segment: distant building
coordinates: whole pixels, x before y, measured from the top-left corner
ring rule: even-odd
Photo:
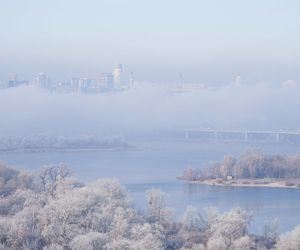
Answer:
[[[73,90],[74,91],[79,91],[80,87],[79,89],[79,78],[74,78],[76,77],[72,78],[71,77],[71,82],[70,83],[71,87]]]
[[[98,81],[98,84],[99,88],[103,89],[112,90],[113,90],[115,86],[114,77],[112,73],[102,73]]]
[[[59,82],[57,85],[56,83],[55,92],[60,93],[70,93],[74,91],[74,90],[71,85],[71,82]]]
[[[118,64],[113,70],[113,76],[115,88],[119,89],[122,88],[122,78],[123,68],[122,64]]]
[[[12,73],[14,74],[11,74],[9,79],[6,83],[6,88],[16,87],[18,84],[18,74]]]
[[[134,76],[133,72],[130,73],[130,77],[129,79],[125,81],[124,76],[123,70],[123,66],[122,64],[118,64],[115,68],[114,66],[112,73],[102,73],[100,77],[95,85],[95,89],[93,89],[97,92],[115,90],[125,90],[134,86]]]
[[[92,88],[92,83],[91,79],[87,78],[80,78],[79,81],[79,90],[82,91],[87,91]]]
[[[49,77],[43,72],[38,73],[30,82],[30,86],[31,85],[51,91],[61,93],[67,93],[81,91],[91,93],[96,93],[110,91],[119,90],[126,90],[134,87],[135,81],[133,71],[124,79],[123,64],[118,64],[114,69],[113,67],[112,73],[102,73],[99,78],[94,81],[88,78],[80,78],[74,77],[69,80],[65,82],[61,81],[53,83]],[[29,82],[24,80],[19,80],[17,74],[11,74],[9,80],[2,82],[0,80],[0,89],[19,86],[20,85],[29,84]]]
[[[10,75],[10,78],[6,83],[5,85],[4,83],[2,87],[5,88],[16,87],[22,85],[27,85],[28,83],[28,81],[24,80],[19,80],[18,78],[18,74],[14,74],[16,73]]]
[[[11,88],[16,86],[14,81],[10,80],[8,80],[5,85],[5,88]]]
[[[34,83],[37,87],[44,88],[48,89],[51,88],[51,82],[49,78],[45,73],[41,72],[35,77],[34,82]]]
[[[240,74],[239,73],[236,77],[234,84],[234,85],[238,87],[242,85],[242,82]]]
[[[134,77],[134,72],[131,72],[130,75],[129,87],[132,88],[134,87],[134,80],[135,82]]]

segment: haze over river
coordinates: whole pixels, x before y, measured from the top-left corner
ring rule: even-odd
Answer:
[[[300,147],[292,145],[241,144],[237,143],[186,141],[129,141],[129,143],[137,146],[139,150],[118,150],[96,151],[32,153],[0,153],[0,161],[4,162],[11,166],[31,171],[37,170],[46,164],[65,163],[69,165],[79,179],[83,181],[91,181],[101,178],[116,178],[129,189],[135,205],[138,209],[146,209],[145,190],[152,188],[159,188],[168,194],[167,205],[175,210],[178,219],[187,205],[193,205],[203,212],[205,208],[213,206],[224,212],[238,206],[254,212],[254,219],[250,228],[251,232],[261,233],[263,223],[275,218],[279,219],[281,232],[293,229],[296,225],[300,225],[300,189],[271,188],[225,187],[187,184],[176,180],[176,176],[181,175],[187,166],[200,167],[211,160],[220,160],[227,154],[237,156],[248,150],[259,150],[266,153],[277,153],[281,154],[298,152]]]

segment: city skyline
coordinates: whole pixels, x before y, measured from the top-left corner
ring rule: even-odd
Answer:
[[[8,0],[0,4],[0,208],[0,249],[77,250],[300,250],[300,120],[298,116],[300,105],[300,14],[300,1],[266,0],[153,0],[149,1],[133,0]]]
[[[187,3],[183,1],[160,1],[142,2],[135,0],[123,1],[119,0],[85,1],[58,0],[42,2],[35,0],[23,2],[14,0],[2,3],[0,11],[0,27],[3,35],[0,41],[1,50],[0,59],[0,79],[5,78],[7,72],[18,72],[26,78],[35,72],[44,71],[58,79],[68,79],[74,75],[88,75],[95,78],[101,68],[105,72],[120,61],[136,72],[136,77],[141,80],[174,82],[178,77],[178,72],[183,72],[187,81],[211,84],[221,84],[238,72],[245,77],[247,82],[256,83],[262,81],[278,83],[290,78],[300,83],[299,68],[299,51],[300,37],[298,33],[299,16],[297,12],[300,6],[297,1],[289,1],[288,5],[280,1],[252,1],[246,3],[234,0],[225,1],[200,1],[192,0]],[[29,28],[30,32],[23,32]]]
[[[244,82],[240,74],[236,74],[235,78],[223,85],[210,86],[202,83],[198,83],[186,82],[183,77],[182,73],[179,73],[180,81],[171,83],[154,83],[136,80],[134,72],[132,70],[128,75],[124,74],[122,64],[118,64],[112,71],[111,73],[101,73],[98,77],[93,79],[88,77],[72,77],[66,81],[57,80],[55,81],[48,75],[43,72],[37,74],[29,80],[27,79],[20,78],[17,73],[11,74],[9,80],[4,80],[0,79],[0,90],[16,87],[25,86],[32,86],[44,89],[53,92],[66,94],[75,92],[90,93],[99,93],[112,92],[125,91],[133,88],[137,85],[143,86],[156,86],[167,87],[171,93],[196,92],[207,89],[215,90],[223,87],[238,88],[245,88],[259,86],[268,86],[272,88],[280,88],[284,90],[290,89],[293,90],[300,90],[297,82],[290,79],[284,81],[276,85],[272,84],[260,83],[255,85]]]
[[[24,85],[28,85],[46,89],[52,92],[70,93],[71,92],[88,92],[92,93],[114,91],[126,90],[134,87],[135,81],[134,77],[134,73],[132,70],[129,75],[124,73],[122,64],[117,64],[110,73],[101,73],[96,79],[92,79],[88,77],[79,76],[77,77],[72,77],[66,81],[54,81],[50,76],[43,72],[37,74],[29,80],[21,79],[17,73],[10,74],[9,80],[0,81],[0,89],[3,89],[21,86]]]

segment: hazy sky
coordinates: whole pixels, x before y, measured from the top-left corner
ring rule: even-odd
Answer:
[[[0,47],[0,79],[6,79],[11,72],[18,72],[27,79],[37,72],[44,71],[56,78],[66,78],[79,75],[95,77],[102,72],[109,71],[117,63],[123,63],[128,70],[134,70],[138,79],[154,81],[178,81],[178,71],[182,73],[187,81],[209,83],[225,83],[232,80],[239,71],[242,75],[244,80],[248,82],[270,81],[277,84],[287,79],[293,79],[300,82],[299,70],[300,64],[300,17],[299,13],[300,2],[296,0],[254,0],[250,1],[232,0],[153,0],[149,1],[135,0],[14,0],[6,1],[2,0],[0,4],[0,28],[1,32]]]
[[[0,136],[17,135],[26,135],[49,132],[60,135],[98,134],[103,136],[122,135],[126,132],[137,132],[155,129],[176,129],[208,127],[222,129],[267,130],[299,130],[300,126],[299,113],[300,105],[299,90],[274,88],[266,85],[247,86],[238,88],[232,86],[220,87],[215,90],[205,89],[200,91],[186,92],[179,94],[172,94],[167,87],[154,87],[147,85],[134,88],[120,93],[92,95],[77,93],[67,95],[53,94],[37,88],[24,86],[17,88],[11,88],[0,91],[0,109],[1,125]]]

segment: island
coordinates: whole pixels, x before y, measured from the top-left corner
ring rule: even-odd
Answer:
[[[238,158],[228,155],[224,157],[223,161],[219,162],[211,162],[198,169],[197,168],[189,167],[185,170],[182,176],[178,176],[177,179],[186,181],[192,184],[200,184],[221,186],[244,187],[259,187],[282,188],[300,188],[300,153],[288,155],[271,155],[258,152],[245,152]]]

